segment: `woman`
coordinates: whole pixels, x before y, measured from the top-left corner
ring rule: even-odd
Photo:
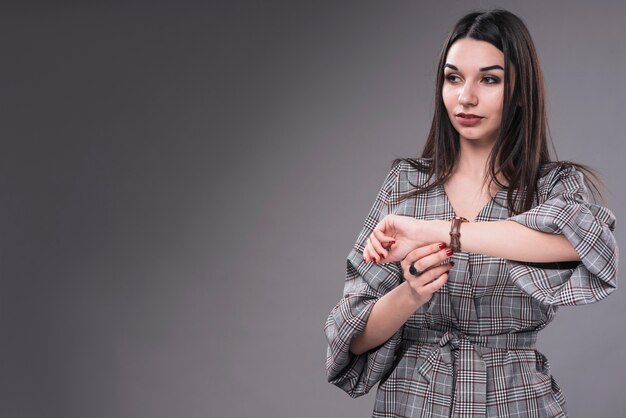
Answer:
[[[468,14],[457,23],[443,47],[438,67],[435,110],[431,130],[421,158],[396,160],[381,189],[348,258],[344,296],[329,315],[325,328],[328,344],[327,368],[329,381],[355,397],[363,395],[379,382],[373,417],[566,417],[563,394],[551,374],[546,357],[534,348],[538,332],[551,322],[559,305],[587,304],[603,299],[616,288],[617,248],[613,233],[615,218],[608,209],[590,202],[584,166],[550,160],[542,74],[532,40],[522,20],[505,10],[494,11]]]

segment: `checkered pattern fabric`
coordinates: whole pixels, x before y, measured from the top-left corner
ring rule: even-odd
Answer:
[[[509,218],[505,190],[500,190],[481,211],[474,222],[483,222],[509,219],[534,229],[565,235],[581,257],[581,262],[540,264],[514,262],[498,258],[461,252],[454,255],[455,266],[450,272],[447,284],[435,294],[429,302],[418,309],[388,341],[358,356],[348,351],[352,339],[363,331],[374,303],[403,280],[399,263],[378,264],[364,262],[362,257],[365,241],[379,221],[389,213],[430,220],[447,220],[455,215],[442,186],[398,204],[396,198],[424,181],[424,174],[403,162],[390,171],[347,258],[347,271],[342,298],[330,313],[324,328],[328,343],[326,367],[329,381],[354,397],[364,395],[378,383],[373,417],[566,417],[564,397],[550,370],[547,358],[535,349],[536,333],[552,321],[559,305],[586,304],[600,300],[616,289],[617,248],[613,233],[616,219],[607,208],[589,202],[587,190],[580,172],[571,167],[550,169],[540,180],[537,196],[539,204],[531,210]]]

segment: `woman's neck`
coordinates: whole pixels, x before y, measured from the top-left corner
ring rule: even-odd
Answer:
[[[493,147],[493,143],[483,143],[474,141],[462,140],[460,142],[460,150],[458,158],[456,162],[455,174],[459,174],[470,178],[483,180],[487,178],[489,173],[488,164],[491,151]]]

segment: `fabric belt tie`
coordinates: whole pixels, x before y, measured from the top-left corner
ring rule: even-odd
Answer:
[[[442,331],[426,329],[405,328],[403,337],[408,340],[435,345],[423,363],[417,370],[430,385],[432,399],[427,400],[439,409],[446,407],[450,408],[449,416],[460,417],[486,417],[486,411],[487,367],[482,357],[485,348],[516,349],[534,349],[537,337],[537,331],[495,335],[467,335],[457,330]]]

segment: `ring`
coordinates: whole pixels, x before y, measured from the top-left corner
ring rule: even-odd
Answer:
[[[416,269],[413,262],[410,266],[409,268],[409,272],[414,276],[418,276],[422,274],[422,272]]]

